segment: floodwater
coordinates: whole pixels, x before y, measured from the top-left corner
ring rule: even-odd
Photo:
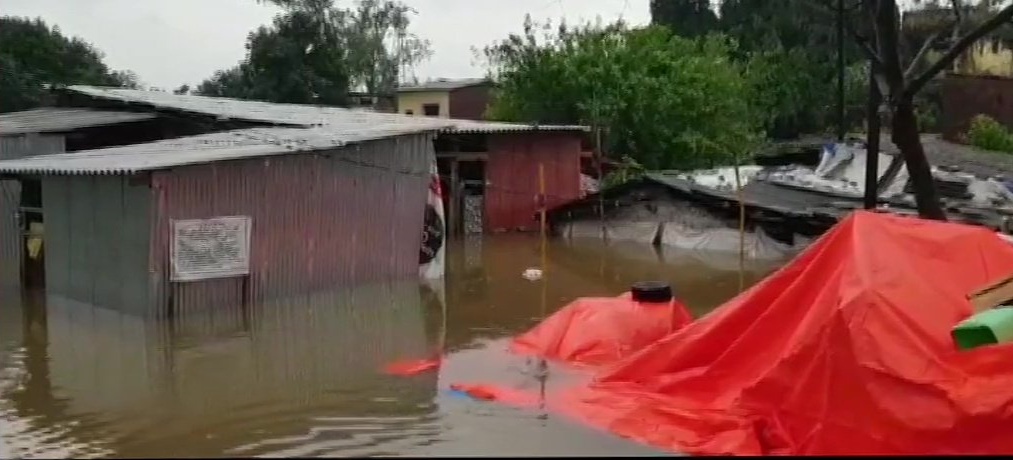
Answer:
[[[76,457],[385,456],[409,455],[584,456],[658,455],[651,449],[556,417],[462,398],[445,390],[453,382],[485,382],[524,385],[533,380],[521,360],[505,352],[506,339],[528,328],[553,311],[580,296],[617,295],[637,280],[667,280],[698,316],[738,293],[740,277],[735,256],[718,258],[656,252],[651,246],[553,242],[548,247],[544,284],[522,278],[525,268],[542,266],[539,240],[528,236],[488,236],[484,240],[453,241],[448,254],[446,280],[442,286],[422,287],[417,282],[389,283],[294,296],[235,311],[223,311],[159,322],[126,316],[113,311],[38,294],[0,298],[0,458]],[[380,369],[393,361],[427,357],[442,347],[447,357],[440,370],[408,378],[385,375]],[[775,267],[750,267],[743,280],[749,286]]]

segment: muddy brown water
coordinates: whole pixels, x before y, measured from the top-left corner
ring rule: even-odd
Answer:
[[[0,297],[0,458],[79,457],[386,456],[474,455],[577,456],[658,455],[655,450],[553,416],[464,399],[446,391],[450,383],[479,381],[524,386],[533,380],[522,361],[505,353],[505,341],[578,296],[616,296],[637,280],[666,280],[699,316],[738,293],[737,257],[663,253],[642,245],[553,242],[548,246],[544,285],[522,278],[524,269],[540,266],[541,253],[537,237],[499,236],[451,243],[447,261],[447,276],[443,286],[423,287],[416,282],[386,283],[278,299],[240,311],[219,311],[159,323],[36,293]],[[448,356],[439,371],[410,378],[390,377],[379,371],[387,362],[424,357],[442,346]],[[743,279],[748,286],[775,269],[772,263],[750,265]]]

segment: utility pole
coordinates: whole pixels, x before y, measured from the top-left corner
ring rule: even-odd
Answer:
[[[837,74],[838,80],[837,95],[838,123],[837,140],[843,143],[847,129],[845,119],[845,74],[844,45],[845,41],[844,34],[844,0],[837,0],[837,29],[836,33],[837,37]]]

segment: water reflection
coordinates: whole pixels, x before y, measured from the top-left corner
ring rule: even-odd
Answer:
[[[522,362],[504,352],[504,341],[579,296],[619,294],[637,280],[658,279],[671,282],[685,301],[700,315],[737,292],[739,274],[692,255],[659,253],[651,247],[594,243],[556,243],[549,246],[544,303],[541,286],[520,276],[526,268],[540,265],[538,239],[519,235],[455,242],[450,248],[446,286],[421,286],[414,282],[380,284],[290,297],[246,308],[225,308],[155,321],[42,294],[0,298],[0,457],[150,457],[441,455],[652,455],[652,450],[557,419],[458,398],[439,391],[453,381],[532,381]],[[427,357],[440,348],[450,352],[440,371],[409,378],[385,376],[380,369],[392,361]],[[758,279],[773,267],[749,267],[748,282]]]
[[[45,454],[38,446],[85,445],[89,448],[63,452],[79,456],[110,454],[131,457],[227,455],[255,455],[300,447],[295,455],[312,455],[316,445],[341,443],[345,449],[365,449],[383,444],[373,434],[385,433],[385,442],[412,442],[412,437],[431,438],[427,425],[436,389],[436,375],[407,379],[385,378],[378,369],[395,359],[423,356],[434,347],[417,283],[371,286],[281,300],[240,311],[224,310],[177,318],[170,323],[156,322],[60,298],[48,298],[45,307],[36,306],[26,311],[45,312],[46,327],[40,344],[23,335],[25,353],[19,357],[26,374],[19,389],[7,392],[5,399],[13,403],[14,416],[30,423],[11,438],[19,455]],[[58,432],[52,427],[72,427]]]

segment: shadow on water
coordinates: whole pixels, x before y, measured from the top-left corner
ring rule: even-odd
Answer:
[[[658,279],[672,283],[682,299],[700,315],[736,294],[739,273],[690,254],[664,254],[646,246],[556,243],[549,245],[544,305],[539,284],[524,279],[520,273],[541,263],[537,237],[497,236],[451,244],[445,283],[434,290],[414,282],[388,283],[294,296],[254,306],[210,311],[157,322],[39,293],[0,297],[0,457],[116,457],[454,455],[650,455],[649,449],[559,420],[455,397],[439,390],[456,381],[505,381],[530,378],[504,348],[506,338],[526,329],[551,312],[580,296],[620,294],[635,280]],[[428,357],[441,346],[450,353],[439,371],[410,378],[386,376],[380,370],[393,361]],[[751,267],[746,280],[753,283],[774,267]]]

